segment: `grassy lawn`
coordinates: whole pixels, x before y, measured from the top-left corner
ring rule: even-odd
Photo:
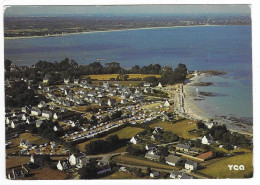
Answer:
[[[125,128],[124,128],[120,130],[110,134],[104,137],[100,138],[95,138],[79,144],[77,145],[79,149],[79,150],[84,151],[85,151],[84,146],[85,148],[85,145],[91,142],[91,141],[103,139],[103,140],[107,138],[108,136],[115,135],[117,134],[120,139],[127,138],[125,139],[129,139],[134,136],[138,133],[144,130],[142,128],[132,127],[127,127]]]
[[[28,175],[29,176],[22,179],[26,180],[62,180],[66,179],[66,173],[59,170],[54,170],[48,167],[46,167],[44,168],[36,169],[31,171]]]
[[[113,158],[112,157],[113,161],[125,163],[135,165],[144,166],[153,168],[157,168],[168,169],[173,170],[173,169],[177,170],[179,168],[171,166],[166,164],[164,164],[157,162],[146,159],[139,157],[132,156],[128,155],[119,155],[121,156],[117,156]]]
[[[191,139],[197,137],[196,134],[191,134],[186,132],[193,130],[197,128],[196,123],[194,121],[187,119],[180,121],[176,123],[171,123],[163,121],[160,121],[150,125],[151,128],[158,127],[158,126],[162,127],[165,131],[170,131],[177,134],[181,137],[185,138],[186,139]],[[192,122],[192,124],[188,123],[191,122]]]
[[[114,78],[116,79],[119,74],[101,74],[97,75],[87,75],[82,77],[85,78],[88,76],[92,79],[101,80],[110,80],[110,78]],[[129,79],[137,78],[141,78],[142,79],[149,76],[154,76],[158,78],[160,78],[160,75],[156,75],[144,74],[127,74],[129,75]]]
[[[144,177],[143,178],[139,177],[136,176],[127,172],[116,172],[108,176],[101,178],[102,179],[143,179]]]
[[[244,148],[236,148],[236,149],[229,151],[229,153],[234,154],[237,152],[244,152],[245,154],[248,153],[252,153],[252,150],[251,150]],[[215,147],[215,150],[223,152],[228,153],[228,151],[226,149],[217,147],[216,149]]]
[[[144,105],[141,107],[144,109],[152,109],[160,106],[161,103],[152,103],[154,104]]]
[[[33,143],[41,138],[37,136],[32,135],[34,134],[28,133],[23,133],[21,134],[16,138],[10,140],[8,140],[12,142],[11,146],[7,149],[6,148],[6,153],[8,154],[17,152],[18,151],[22,149],[19,147],[21,139],[28,140],[32,143]]]
[[[214,178],[243,178],[243,176],[248,174],[253,171],[252,157],[253,157],[252,153],[248,153],[243,155],[238,155],[223,159],[214,163],[211,163],[204,168],[204,169],[198,171],[204,174],[208,175]],[[245,170],[229,170],[228,164],[229,165],[243,165],[245,166]]]
[[[6,160],[6,168],[12,168],[17,166],[21,166],[19,165],[29,162],[30,158],[31,157],[25,156],[14,156],[10,157],[7,157]]]

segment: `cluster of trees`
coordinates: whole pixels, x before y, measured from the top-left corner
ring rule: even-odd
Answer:
[[[21,71],[16,71],[10,72],[10,66],[12,62],[9,60],[5,60],[5,66],[6,72],[5,74],[6,78],[12,77],[21,78],[26,78],[34,80],[35,84],[42,80],[45,76],[49,76],[49,85],[53,85],[60,84],[64,79],[69,77],[73,79],[78,78],[83,75],[100,74],[119,74],[117,78],[111,80],[126,80],[130,77],[126,74],[131,74],[135,73],[140,74],[161,74],[162,78],[150,77],[145,78],[145,81],[152,83],[154,85],[158,84],[159,81],[165,84],[172,84],[182,82],[185,80],[187,73],[187,69],[184,64],[180,64],[173,70],[169,67],[163,68],[163,70],[159,64],[151,64],[147,66],[140,67],[137,65],[128,70],[121,67],[119,63],[115,62],[107,63],[103,66],[100,62],[94,62],[87,65],[79,65],[73,60],[66,58],[59,62],[54,62],[40,61],[35,64],[33,68],[29,68],[25,70]]]
[[[146,152],[147,151],[143,148],[138,147],[134,146],[131,144],[127,146],[126,151],[127,153],[128,151],[128,154],[135,156],[143,156]]]
[[[109,152],[121,147],[122,146],[126,144],[126,140],[120,139],[119,139],[117,135],[112,135],[103,140],[97,140],[93,141],[88,144],[85,145],[85,148],[86,154],[90,154],[94,155],[96,154]]]
[[[232,133],[228,130],[227,129],[225,125],[217,125],[208,130],[209,134],[211,134],[215,141],[216,140],[217,140],[224,144],[229,145],[237,145],[247,147],[251,146],[251,142],[250,139],[246,138],[246,136],[238,133]]]
[[[8,88],[6,88],[5,93],[6,96],[5,101],[6,107],[20,107],[32,105],[37,105],[41,100],[45,100],[45,97],[36,94],[33,89],[28,89],[28,87],[26,83],[24,82],[16,82],[12,84],[12,87]]]
[[[181,64],[181,63],[173,70],[169,67],[163,69],[161,73],[161,79],[160,79],[163,84],[168,84],[183,83],[186,78],[187,72],[187,68],[185,64]]]
[[[173,133],[170,131],[165,131],[162,135],[163,140],[166,142],[174,142],[179,140],[179,136],[178,135]]]
[[[129,73],[136,74],[160,74],[161,70],[161,66],[158,64],[149,64],[151,65],[140,67],[138,66],[140,65],[136,65],[131,68],[131,70],[129,70]]]

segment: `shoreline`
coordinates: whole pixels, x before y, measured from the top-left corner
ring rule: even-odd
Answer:
[[[234,121],[226,119],[216,114],[207,113],[198,105],[194,99],[195,97],[196,99],[196,95],[192,94],[193,93],[190,84],[195,83],[202,77],[203,77],[208,74],[206,74],[202,73],[201,75],[192,77],[192,78],[188,80],[188,83],[183,85],[184,105],[185,114],[183,114],[181,110],[176,109],[180,115],[183,115],[188,118],[195,120],[201,120],[205,122],[209,122],[211,118],[212,119],[220,124],[222,124],[226,125],[227,129],[233,132],[236,132],[245,135],[253,136],[252,125],[249,125],[245,123],[234,122]],[[203,105],[203,104],[204,103],[200,104]],[[179,101],[178,99],[177,102]]]
[[[192,25],[190,26],[174,26],[158,27],[154,27],[138,28],[134,28],[113,30],[97,31],[92,31],[76,32],[72,33],[58,34],[49,35],[37,36],[33,36],[15,37],[4,37],[4,40],[24,39],[38,38],[51,37],[58,37],[72,35],[80,34],[97,33],[113,32],[122,31],[129,31],[140,30],[155,29],[172,28],[192,27],[201,27],[218,26],[228,26],[230,25]],[[231,25],[230,26],[234,26],[235,25]]]

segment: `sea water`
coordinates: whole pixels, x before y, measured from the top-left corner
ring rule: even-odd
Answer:
[[[53,61],[59,61],[67,57],[74,60],[80,64],[88,64],[92,62],[97,61],[103,64],[109,62],[119,62],[122,67],[130,68],[134,65],[145,65],[158,63],[162,66],[171,66],[175,67],[180,63],[186,64],[188,70],[218,70],[227,72],[227,74],[222,76],[214,76],[202,78],[200,81],[213,82],[212,86],[201,87],[197,87],[199,91],[215,93],[215,96],[205,97],[199,104],[203,110],[220,115],[232,115],[240,117],[252,118],[252,62],[251,39],[251,26],[199,26],[197,27],[186,27],[164,28],[117,31],[86,33],[75,34],[53,37],[46,37],[5,40],[5,58],[14,61],[19,65],[31,65],[40,60]]]

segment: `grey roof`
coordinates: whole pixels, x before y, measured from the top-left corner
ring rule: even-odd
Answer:
[[[156,160],[158,160],[159,162],[160,156],[156,154],[154,154],[146,153],[145,156],[145,158]]]
[[[190,147],[190,146],[186,144],[182,144],[178,143],[176,147],[182,148],[185,149],[189,149]]]
[[[183,159],[181,157],[170,154],[171,155],[168,155],[165,159],[166,161],[172,163],[176,163],[180,161],[181,160]]]
[[[198,163],[190,160],[188,160],[187,159],[186,164],[188,164],[193,166],[197,164]]]

